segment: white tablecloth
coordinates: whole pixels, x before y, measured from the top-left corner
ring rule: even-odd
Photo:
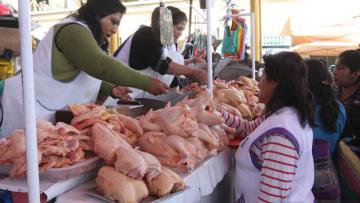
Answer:
[[[229,171],[232,166],[232,162],[234,153],[234,150],[226,149],[217,155],[210,158],[205,161],[197,168],[189,174],[181,174],[189,188],[183,192],[177,195],[170,198],[165,199],[162,203],[186,203],[199,202],[201,199],[201,197],[207,196],[212,193],[215,188],[220,181],[224,178],[225,174]],[[95,180],[92,180],[81,185],[57,197],[56,203],[103,203],[103,201],[92,197],[87,195],[86,192],[95,187]],[[228,193],[231,194],[231,191]]]
[[[96,172],[90,172],[64,181],[53,183],[55,182],[44,181],[46,180],[40,180],[40,193],[44,193],[46,196],[48,201],[67,191],[74,187],[75,187],[82,184],[87,181],[96,177]],[[26,178],[15,180],[11,179],[8,177],[5,178],[0,180],[0,189],[5,190],[7,190],[13,192],[20,192],[27,193],[28,191]]]

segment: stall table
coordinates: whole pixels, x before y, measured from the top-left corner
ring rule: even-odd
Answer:
[[[163,200],[162,202],[171,203],[181,203],[204,202],[219,202],[212,199],[211,194],[216,193],[217,198],[222,196],[223,202],[230,202],[232,197],[232,179],[228,173],[233,167],[233,158],[235,150],[227,148],[215,156],[211,157],[206,160],[190,173],[184,174],[180,174],[184,179],[189,188],[179,194]],[[96,186],[95,180],[91,180],[65,193],[58,196],[55,203],[103,203],[103,201],[94,197],[87,195],[87,191],[94,189]],[[226,197],[230,199],[230,201],[225,201]],[[226,174],[227,180],[223,180]]]
[[[45,197],[45,201],[48,201],[69,190],[72,188],[82,184],[87,181],[94,178],[96,176],[96,172],[92,171],[94,172],[91,172],[85,173],[77,177],[72,178],[67,180],[56,182],[52,182],[45,180],[41,180],[40,178],[40,192],[42,197]],[[0,179],[0,189],[5,190],[16,193],[18,197],[19,195],[26,199],[27,199],[27,195],[28,191],[26,178],[17,180],[12,179],[8,177],[7,177]]]

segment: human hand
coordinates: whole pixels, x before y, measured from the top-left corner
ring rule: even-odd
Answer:
[[[205,49],[203,49],[199,51],[197,55],[193,58],[192,62],[195,64],[200,64],[205,63],[205,59],[204,58],[206,57],[206,53]]]
[[[191,61],[195,64],[201,64],[205,63],[205,59],[203,57],[199,56],[195,58]]]
[[[156,96],[157,95],[168,93],[166,92],[169,90],[169,86],[164,83],[161,81],[157,79],[153,78],[152,77],[151,82],[149,87],[146,91]]]
[[[188,77],[192,80],[201,84],[206,84],[208,82],[208,78],[207,71],[206,71],[202,69],[199,69],[196,68],[192,69],[192,72],[190,76]]]
[[[121,86],[118,86],[114,87],[111,91],[112,96],[120,100],[124,101],[128,101],[132,99],[129,94],[130,93],[132,93],[132,90],[127,87]]]

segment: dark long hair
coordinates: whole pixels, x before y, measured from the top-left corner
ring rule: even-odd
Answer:
[[[265,66],[265,72],[268,80],[277,82],[277,85],[274,90],[272,96],[266,106],[266,115],[268,116],[283,107],[287,106],[294,107],[298,111],[301,124],[304,128],[307,122],[311,127],[315,126],[314,115],[314,107],[313,98],[308,88],[307,66],[299,54],[291,52],[282,52],[272,55],[264,56]]]
[[[155,39],[160,42],[160,7],[158,7],[153,10],[151,18],[151,25],[153,33]],[[179,9],[175,7],[171,6],[167,6],[167,8],[171,11],[172,15],[173,26],[174,25],[176,25],[183,21],[187,21],[187,17],[185,13]]]
[[[326,62],[322,60],[318,59],[308,59],[304,61],[308,67],[309,87],[310,90],[313,94],[317,103],[320,104],[320,116],[321,120],[324,124],[326,129],[329,131],[336,132],[336,122],[338,117],[339,109],[338,103],[337,103],[335,94],[331,85],[332,83],[332,77],[329,71],[328,71]]]
[[[75,14],[71,15],[73,17],[86,23],[90,29],[96,41],[101,45],[107,42],[106,38],[102,32],[100,24],[100,19],[101,19],[106,16],[119,12],[123,15],[126,11],[126,7],[119,1],[121,0],[87,0],[87,2],[83,6],[79,8]]]

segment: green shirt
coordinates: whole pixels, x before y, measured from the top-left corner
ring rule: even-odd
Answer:
[[[60,27],[65,25],[57,25],[54,27],[54,31],[56,38],[53,43],[52,54],[52,61],[51,59],[53,77],[57,80],[65,82],[73,80],[81,71],[83,71],[92,76],[103,81],[101,87],[100,94],[109,96],[111,93],[111,89],[116,85],[133,87],[145,90],[149,88],[151,79],[151,77],[144,75],[139,72],[132,69],[111,56],[108,56],[99,46],[90,31],[84,26],[74,23],[64,26],[57,34]],[[54,45],[56,40],[57,46]]]

